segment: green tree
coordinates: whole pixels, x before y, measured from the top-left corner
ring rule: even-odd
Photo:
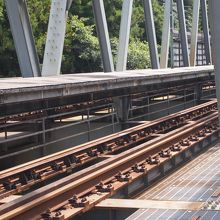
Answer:
[[[128,56],[127,68],[132,70],[133,69],[143,69],[150,68],[150,58],[149,53],[148,46],[147,42],[144,41],[142,42],[138,40],[139,41],[132,40],[129,45]]]
[[[70,17],[67,23],[67,27],[63,57],[62,69],[63,73],[76,72],[86,72],[101,71],[101,64],[99,44],[97,37],[94,36],[94,25],[86,25],[87,18],[83,18],[79,19],[78,16],[70,16]]]
[[[129,44],[127,62],[127,68],[128,70],[139,69],[143,69],[150,68],[151,64],[150,63],[150,59],[148,43],[146,41],[134,40],[136,39],[131,39]],[[114,63],[116,63],[117,58],[118,40],[117,38],[112,38],[111,42],[112,46],[112,51],[114,59]]]

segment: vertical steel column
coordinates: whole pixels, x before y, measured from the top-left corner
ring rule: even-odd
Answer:
[[[183,0],[177,0],[177,8],[179,23],[180,30],[181,44],[182,51],[183,61],[184,66],[189,66],[189,57],[188,46],[188,42],[186,28],[186,21],[185,17],[184,4]]]
[[[132,12],[133,0],[124,0],[123,3],[121,17],[120,31],[119,38],[119,45],[117,57],[116,71],[125,71],[126,69],[127,61],[128,49],[130,32],[131,20]]]
[[[46,129],[45,122],[45,118],[43,118],[42,121],[42,146],[43,144],[42,152],[42,156],[45,156],[46,154],[46,149],[45,145],[46,141],[46,135],[45,131]]]
[[[194,0],[193,9],[193,16],[192,27],[191,36],[190,53],[190,64],[191,66],[195,66],[196,64],[196,57],[197,45],[198,29],[199,13],[200,4],[200,0]]]
[[[206,64],[210,64],[212,63],[211,56],[210,41],[209,32],[209,28],[207,12],[207,5],[206,0],[201,0],[201,4],[202,18],[202,22],[204,37],[205,54],[206,58]]]
[[[25,0],[6,0],[5,3],[8,16],[13,37],[16,51],[18,59],[21,72],[23,77],[31,77],[40,76],[40,67],[37,52],[35,46],[32,30],[29,19],[26,2]]]
[[[173,39],[174,33],[173,35],[174,30],[174,26],[173,11],[173,0],[170,0],[170,9],[171,7],[170,14],[170,65],[172,69],[174,66],[174,58],[173,43]]]
[[[117,97],[113,98],[113,101],[117,115],[120,121],[122,122],[126,122],[128,120],[129,114],[129,107],[131,103],[131,98],[128,96],[125,96],[121,97]]]
[[[61,71],[61,65],[63,50],[65,34],[66,27],[66,23],[68,12],[68,7],[70,7],[71,3],[71,1],[65,0],[52,0],[50,14],[48,28],[46,43],[45,47],[43,63],[42,70],[42,76],[44,76],[59,75]]]
[[[165,3],[164,20],[163,26],[162,39],[161,51],[160,66],[162,68],[167,68],[168,60],[169,50],[170,32],[170,14],[171,10],[170,3],[171,5],[171,0],[166,0]]]
[[[104,72],[113,72],[114,70],[114,66],[113,61],[111,48],[108,30],[105,12],[103,0],[93,0],[93,8],[96,24],[96,28],[100,46],[101,50],[102,61],[103,63]]]
[[[220,23],[219,25],[220,17],[219,9],[220,7],[220,1],[218,0],[209,0],[208,2],[210,27],[211,27],[211,40],[213,52],[213,59],[215,67],[215,81],[217,100],[218,104],[219,120],[220,122],[220,46],[219,42],[220,36]]]
[[[151,63],[152,69],[158,69],[160,68],[158,56],[157,43],[155,31],[154,19],[153,18],[152,4],[151,0],[143,0],[144,6],[145,24],[145,28],[148,40],[148,41],[150,52]]]

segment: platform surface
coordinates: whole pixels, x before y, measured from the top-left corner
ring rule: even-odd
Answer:
[[[179,80],[186,80],[195,79],[208,76],[214,72],[214,67],[211,65],[208,66],[188,67],[170,69],[150,70],[135,70],[122,72],[102,73],[85,73],[54,76],[47,77],[25,78],[4,78],[0,79],[0,104],[13,102],[16,101],[24,101],[36,99],[49,98],[80,94],[93,92],[107,90],[129,87],[149,85],[166,82],[173,82]]]
[[[179,201],[203,202],[214,201],[220,201],[220,142],[213,147],[196,158],[177,171],[172,174],[168,177],[161,181],[145,192],[144,192],[136,199],[156,200]],[[210,220],[220,220],[220,211],[214,210],[201,210],[197,211],[187,210],[158,209],[157,209],[140,209],[126,219],[128,220],[187,220],[195,219]]]

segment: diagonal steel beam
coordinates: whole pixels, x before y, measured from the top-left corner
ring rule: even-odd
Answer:
[[[151,63],[152,69],[159,69],[160,67],[158,55],[157,44],[155,29],[154,22],[152,6],[152,4],[151,0],[143,0],[144,6],[145,24],[145,28],[148,40],[148,41],[150,52]]]
[[[124,0],[123,3],[121,17],[120,31],[119,38],[119,45],[117,57],[116,71],[124,71],[126,70],[128,51],[129,40],[130,32],[131,20],[132,12],[133,0]]]
[[[162,68],[167,68],[168,62],[169,50],[170,32],[170,22],[171,4],[171,0],[166,0],[165,3],[164,20],[163,26],[162,39],[161,51],[160,66]]]
[[[40,76],[40,68],[39,61],[34,41],[32,30],[30,23],[27,7],[26,2],[25,0],[6,0],[5,2],[11,30],[13,37],[16,51],[17,55],[22,76],[25,77],[33,77]]]
[[[114,67],[112,54],[110,42],[109,35],[106,18],[104,5],[103,0],[93,0],[93,8],[96,24],[96,28],[100,46],[101,50],[101,55],[103,64],[104,72],[112,72],[114,71]]]
[[[188,46],[188,42],[186,28],[186,21],[185,17],[184,4],[183,0],[177,0],[177,9],[179,22],[180,32],[181,44],[183,60],[184,66],[189,66],[189,57]]]
[[[63,50],[64,42],[66,27],[66,22],[68,14],[68,10],[71,4],[71,1],[65,0],[52,0],[49,20],[47,36],[45,48],[44,55],[42,70],[42,76],[44,76],[59,75],[61,71],[61,65]]]
[[[195,66],[196,64],[196,54],[197,46],[198,30],[199,15],[200,1],[201,0],[194,0],[193,9],[193,18],[192,25],[191,36],[190,53],[190,66]]]

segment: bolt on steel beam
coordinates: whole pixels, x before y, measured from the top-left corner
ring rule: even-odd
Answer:
[[[68,14],[68,10],[71,5],[71,1],[65,0],[52,0],[48,27],[47,38],[45,47],[43,63],[42,70],[42,76],[60,75],[61,71],[61,65],[63,50],[64,42],[66,27],[66,22]]]

